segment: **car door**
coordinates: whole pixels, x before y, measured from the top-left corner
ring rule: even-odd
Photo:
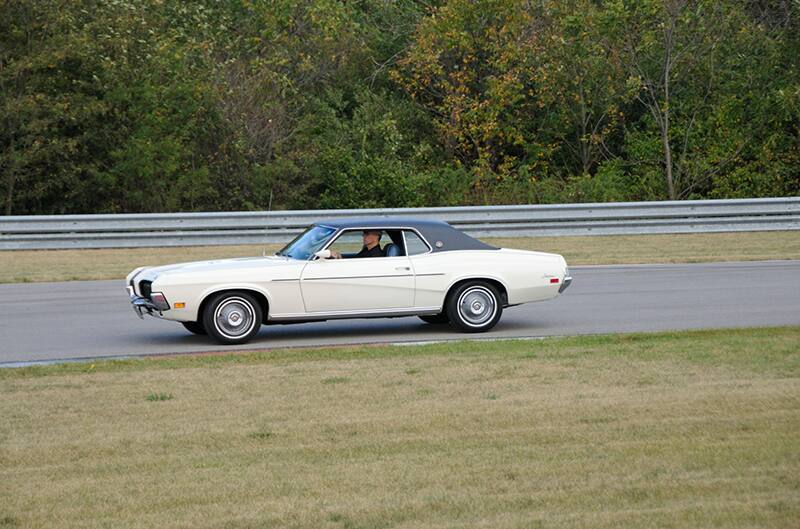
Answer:
[[[300,284],[306,312],[310,313],[333,312],[359,312],[368,313],[374,311],[390,312],[394,309],[407,309],[413,307],[414,287],[414,278],[408,256],[356,258],[352,257],[361,247],[361,229],[344,231],[330,247],[346,256],[341,259],[318,259],[309,261],[303,269]],[[381,245],[384,246],[392,241],[382,237]]]
[[[448,269],[452,268],[453,262],[448,260],[445,255],[432,253],[432,247],[414,230],[407,229],[403,231],[405,248],[415,275],[415,291],[414,306],[419,309],[427,309],[441,307],[449,279]]]

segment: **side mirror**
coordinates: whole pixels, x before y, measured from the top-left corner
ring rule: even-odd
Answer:
[[[314,256],[320,259],[329,259],[331,256],[331,251],[326,249],[327,250],[321,250],[314,253]]]

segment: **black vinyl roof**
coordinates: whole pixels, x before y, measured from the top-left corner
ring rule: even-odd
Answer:
[[[455,228],[446,222],[437,220],[419,219],[396,217],[366,217],[360,218],[349,217],[319,221],[314,224],[340,229],[379,229],[383,230],[409,228],[417,230],[426,240],[435,252],[459,250],[496,250],[497,248],[482,242],[469,236]]]

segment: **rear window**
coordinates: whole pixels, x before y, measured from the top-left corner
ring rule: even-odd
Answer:
[[[430,249],[424,241],[415,232],[408,230],[404,230],[405,239],[407,250],[407,255],[410,256],[427,253]]]

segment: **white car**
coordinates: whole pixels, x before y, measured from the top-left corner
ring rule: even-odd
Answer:
[[[294,323],[349,318],[416,316],[431,324],[448,323],[462,332],[482,332],[491,329],[500,319],[503,309],[524,303],[553,299],[571,284],[571,278],[564,258],[556,254],[496,248],[477,240],[440,221],[381,218],[350,218],[315,223],[273,256],[195,262],[155,267],[137,268],[125,278],[133,309],[141,318],[144,314],[182,323],[186,329],[197,334],[206,334],[222,344],[242,344],[256,336],[262,324]],[[357,258],[360,249],[374,256]],[[363,244],[367,241],[373,245],[370,252]]]

